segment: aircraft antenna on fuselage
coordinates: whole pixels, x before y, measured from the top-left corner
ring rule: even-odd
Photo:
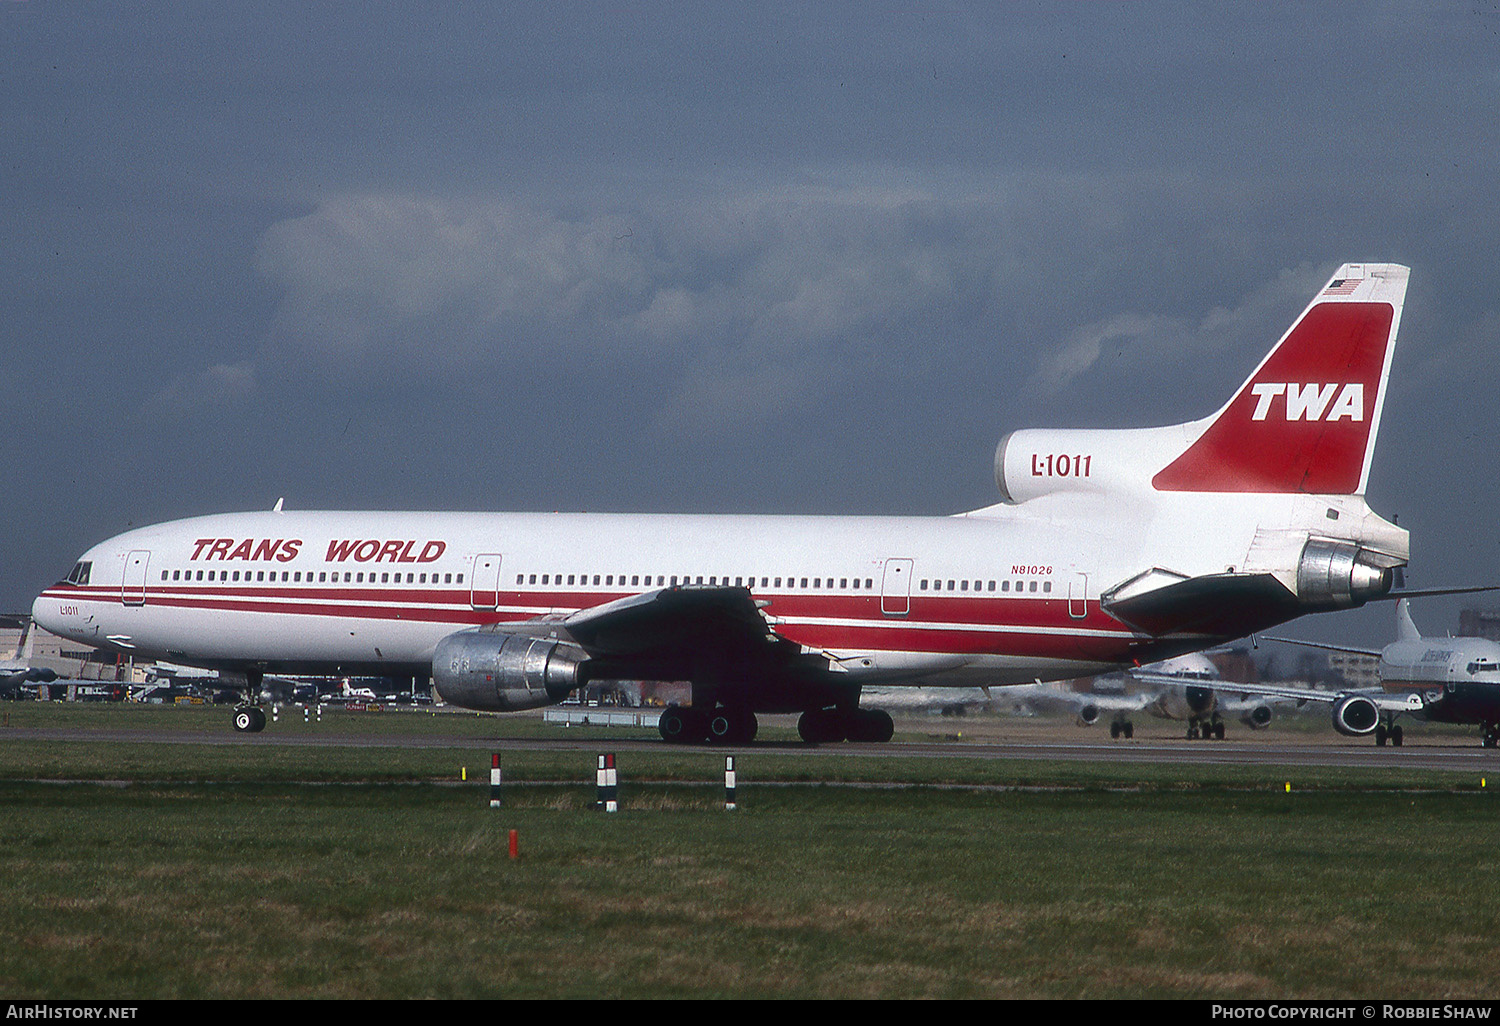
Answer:
[[[278,499],[273,508],[273,512],[279,513],[283,512],[284,497],[278,498]]]

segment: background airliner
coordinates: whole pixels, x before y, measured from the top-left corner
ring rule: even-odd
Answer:
[[[1408,601],[1397,602],[1397,640],[1379,650],[1276,637],[1266,639],[1315,648],[1377,656],[1381,688],[1324,690],[1255,685],[1235,689],[1279,698],[1330,703],[1334,728],[1346,736],[1373,735],[1377,745],[1402,745],[1404,732],[1397,719],[1404,715],[1433,722],[1479,725],[1484,748],[1500,745],[1500,643],[1477,637],[1422,637],[1410,613]]]
[[[591,679],[690,680],[692,705],[667,709],[659,726],[668,740],[746,742],[755,736],[759,712],[800,712],[799,731],[806,741],[887,740],[893,727],[887,713],[859,708],[862,685],[989,686],[1078,677],[1203,649],[1313,611],[1346,609],[1386,595],[1409,550],[1407,532],[1371,512],[1364,498],[1409,270],[1392,264],[1345,264],[1224,406],[1203,420],[1146,430],[1017,430],[999,442],[994,469],[1003,502],[952,517],[854,517],[285,511],[208,516],[133,530],[96,545],[34,603],[35,621],[58,634],[108,649],[245,674],[252,697],[265,673],[429,676],[445,701],[474,709],[515,710],[550,704]],[[236,727],[259,730],[265,717],[250,704],[236,711]]]
[[[1216,686],[1230,687],[1213,661],[1203,653],[1192,653],[1136,669],[1129,669],[1095,680],[1093,692],[1065,690],[1053,685],[1037,685],[1025,690],[1023,701],[1032,706],[1067,710],[1081,725],[1090,726],[1102,719],[1108,719],[1111,738],[1133,737],[1133,715],[1141,713],[1186,723],[1186,739],[1224,739],[1226,716],[1257,730],[1268,727],[1274,717],[1270,698],[1234,696]]]

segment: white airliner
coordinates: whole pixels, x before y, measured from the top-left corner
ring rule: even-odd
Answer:
[[[1271,700],[1264,696],[1237,697],[1216,688],[1229,686],[1212,660],[1202,653],[1193,653],[1095,680],[1094,691],[1065,690],[1055,685],[1035,685],[1023,690],[1023,700],[1034,707],[1064,709],[1076,718],[1080,725],[1091,726],[1102,717],[1109,718],[1111,738],[1133,737],[1132,714],[1145,713],[1158,718],[1185,722],[1187,739],[1224,739],[1225,733],[1224,718],[1234,718],[1255,730],[1266,728],[1273,720]]]
[[[1373,735],[1378,746],[1403,744],[1403,729],[1395,720],[1404,714],[1432,722],[1479,725],[1484,748],[1500,746],[1500,643],[1481,637],[1422,637],[1411,616],[1407,600],[1397,604],[1397,640],[1379,650],[1277,637],[1266,640],[1378,657],[1379,688],[1322,690],[1270,685],[1237,686],[1234,690],[1302,702],[1329,703],[1335,730],[1348,737]],[[1464,591],[1495,590],[1490,587],[1474,587]]]
[[[801,712],[800,733],[808,741],[889,739],[890,716],[858,707],[862,685],[990,686],[1079,677],[1210,647],[1310,612],[1350,608],[1386,595],[1409,550],[1407,532],[1373,514],[1364,497],[1409,270],[1391,264],[1345,264],[1221,409],[1200,421],[1145,430],[1017,430],[1000,441],[994,463],[1001,503],[949,517],[896,517],[283,511],[207,516],[133,530],[88,549],[69,575],[35,600],[34,619],[59,635],[112,650],[244,674],[253,696],[264,673],[429,676],[446,702],[481,710],[518,710],[551,704],[591,679],[691,681],[692,705],[665,711],[660,731],[669,740],[746,742],[756,735],[756,712]],[[249,704],[236,711],[236,727],[259,730],[265,716]]]

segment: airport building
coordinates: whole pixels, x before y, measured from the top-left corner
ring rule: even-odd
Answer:
[[[1330,670],[1342,677],[1348,686],[1359,688],[1380,688],[1381,681],[1378,669],[1379,657],[1369,654],[1330,651],[1326,656]]]
[[[32,623],[29,614],[0,614],[0,661],[25,665],[32,668],[53,670],[60,678],[130,683],[145,682],[149,662],[138,666],[131,657],[98,651],[91,647],[59,637]]]
[[[1500,610],[1468,608],[1461,611],[1460,616],[1459,635],[1463,637],[1477,637],[1500,642]]]

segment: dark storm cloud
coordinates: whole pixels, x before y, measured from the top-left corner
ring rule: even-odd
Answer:
[[[994,501],[989,453],[1002,433],[1027,424],[1131,426],[1199,417],[1218,405],[1342,260],[1397,260],[1415,268],[1370,496],[1414,531],[1415,575],[1429,583],[1494,575],[1500,565],[1486,522],[1496,501],[1493,381],[1500,362],[1497,148],[1484,126],[1500,95],[1499,20],[1492,4],[879,6],[469,5],[72,6],[12,2],[0,8],[0,111],[8,141],[0,175],[0,322],[15,452],[0,552],[0,602],[20,609],[85,546],[131,523],[264,504],[337,506],[949,512]]]

